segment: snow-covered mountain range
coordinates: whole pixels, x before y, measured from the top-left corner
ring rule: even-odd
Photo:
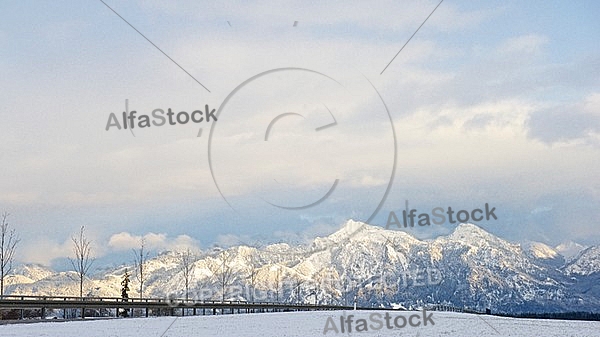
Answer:
[[[403,231],[395,231],[350,220],[330,236],[317,238],[309,245],[274,244],[262,247],[236,246],[226,249],[214,248],[197,254],[190,270],[188,297],[196,299],[218,300],[223,298],[241,300],[351,304],[355,300],[362,306],[398,306],[409,307],[439,303],[482,310],[486,308],[502,312],[600,311],[600,246],[586,247],[575,244],[555,249],[542,243],[515,244],[499,238],[472,224],[461,224],[449,235],[430,240],[420,240]],[[17,268],[7,278],[7,294],[78,296],[78,286],[74,272],[54,272],[40,265],[25,265]],[[163,252],[145,263],[144,297],[185,297],[185,276],[182,252]],[[126,269],[132,274],[130,298],[139,295],[139,284],[132,264],[101,271],[85,280],[86,296],[120,296],[121,281]],[[571,255],[563,256],[559,250],[563,248]]]

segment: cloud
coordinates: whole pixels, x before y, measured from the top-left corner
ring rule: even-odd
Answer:
[[[317,69],[343,81],[353,76],[365,82],[362,73],[381,91],[396,126],[399,153],[396,178],[389,199],[403,200],[412,185],[425,192],[422,199],[434,200],[448,194],[464,192],[472,197],[490,194],[520,204],[527,195],[543,195],[550,191],[589,188],[597,191],[598,152],[578,153],[579,148],[548,148],[544,144],[600,144],[598,124],[599,93],[577,103],[568,101],[598,86],[599,59],[592,48],[561,40],[555,33],[556,23],[538,27],[518,19],[524,7],[483,4],[473,6],[444,2],[381,77],[381,70],[439,1],[322,3],[288,2],[286,6],[274,6],[269,1],[199,2],[156,1],[115,2],[113,7],[212,91],[208,93],[101,4],[98,11],[86,9],[75,24],[61,23],[61,15],[50,15],[69,8],[61,3],[44,11],[17,11],[0,34],[0,45],[11,44],[11,54],[0,62],[7,65],[0,97],[5,104],[0,126],[3,173],[0,177],[0,202],[27,215],[22,230],[32,252],[24,255],[38,262],[69,255],[70,242],[61,243],[71,230],[64,223],[94,223],[105,239],[102,253],[135,249],[143,236],[132,234],[153,231],[143,237],[158,250],[196,244],[176,230],[225,246],[248,239],[213,224],[245,222],[229,215],[212,180],[207,161],[208,126],[199,138],[197,124],[137,130],[135,138],[126,130],[104,130],[109,112],[123,112],[125,99],[129,99],[129,109],[147,114],[156,108],[190,110],[207,104],[216,108],[237,84],[256,74],[275,67],[300,66]],[[352,211],[367,212],[362,204],[377,203],[389,177],[392,155],[389,122],[379,116],[381,104],[370,87],[363,91],[347,87],[352,96],[331,101],[339,125],[314,133],[314,128],[330,121],[329,113],[313,114],[292,99],[314,88],[316,92],[309,103],[332,99],[331,91],[316,87],[286,86],[273,82],[273,88],[259,87],[242,101],[231,100],[229,108],[237,104],[239,116],[226,112],[218,122],[212,149],[215,176],[232,205],[255,213],[256,231],[283,238],[294,234],[273,232],[272,227],[302,222],[304,218],[348,217]],[[292,206],[317,200],[337,177],[341,185],[331,199],[337,202],[282,216],[269,208],[253,207],[256,194],[269,201],[282,200]],[[261,138],[272,114],[286,111],[306,112],[307,123],[291,119],[279,122],[268,144]],[[163,226],[171,221],[174,213],[187,224],[184,228]],[[55,241],[35,237],[43,224]],[[572,17],[572,24],[590,27],[595,23]],[[144,223],[139,214],[152,215],[153,228]],[[344,198],[362,201],[342,208]],[[195,221],[206,216],[209,220],[197,227]],[[38,22],[33,32],[26,22]]]
[[[168,250],[177,251],[186,249],[199,250],[197,241],[188,235],[182,235],[172,238],[166,234],[158,233],[148,233],[142,236],[136,235],[126,232],[121,232],[111,236],[108,242],[109,247],[116,251],[121,251],[140,248],[141,240],[145,240],[146,249],[159,251],[164,250]]]
[[[539,53],[544,46],[549,43],[549,38],[545,36],[537,34],[527,34],[505,40],[497,49],[499,53],[506,56],[514,54],[521,56],[530,55],[534,54]]]
[[[320,237],[329,235],[336,231],[340,228],[340,223],[336,224],[317,222],[312,224],[300,232],[296,232],[283,230],[279,230],[274,232],[274,237],[278,239],[288,243],[305,244],[312,242],[316,237]]]
[[[592,144],[599,145],[597,142],[600,131],[600,94],[596,93],[587,97],[584,102],[579,103],[554,106],[537,110],[532,112],[527,122],[528,134],[531,139],[536,139],[550,145],[558,143],[587,144]]]
[[[222,234],[218,235],[215,241],[214,245],[220,247],[228,247],[240,245],[255,246],[260,246],[260,241],[253,238],[249,235],[238,235],[229,233],[231,234]]]
[[[73,257],[73,250],[72,243],[70,240],[60,243],[43,238],[35,238],[37,239],[27,241],[22,247],[18,247],[18,251],[19,255],[16,259],[26,263],[38,263],[44,265],[49,266],[54,259]]]
[[[477,114],[472,118],[466,121],[463,125],[464,130],[484,129],[494,121],[494,116],[490,114]]]
[[[62,243],[45,238],[36,238],[32,240],[28,240],[18,247],[19,253],[18,261],[32,263],[39,263],[45,265],[50,265],[54,260],[64,258],[68,259],[73,257],[73,243],[70,237]],[[97,233],[90,231],[85,234],[91,244],[91,257],[98,258],[115,253],[135,249],[139,249],[142,236],[136,235],[126,232],[117,233],[110,236],[108,242],[96,239]],[[200,251],[198,241],[187,235],[179,235],[175,237],[170,237],[166,234],[153,232],[143,235],[147,250],[162,251],[166,250],[177,251],[184,250],[188,248],[194,251]]]
[[[79,234],[79,227],[72,228],[73,232],[67,235],[67,239],[58,238],[60,239],[50,237],[50,235],[34,237],[33,238],[27,237],[27,240],[22,240],[18,247],[18,257],[15,259],[25,263],[39,263],[43,265],[49,266],[58,259],[70,259],[74,258],[74,248],[73,237],[77,238]],[[94,259],[105,255],[110,252],[105,243],[101,238],[102,234],[97,227],[91,226],[85,226],[84,231],[85,238],[90,244],[90,257]],[[70,268],[71,264],[65,261],[66,265]],[[22,233],[20,229],[17,232]]]
[[[531,214],[536,214],[548,212],[553,210],[553,208],[552,207],[544,206],[539,206],[541,207],[536,207],[535,209],[531,211]]]
[[[337,2],[322,2],[288,1],[285,6],[274,6],[268,1],[232,1],[225,3],[216,2],[211,4],[205,3],[184,2],[140,1],[139,5],[149,11],[153,11],[162,15],[166,13],[177,16],[190,16],[192,20],[204,20],[209,12],[212,18],[223,19],[223,24],[227,26],[225,19],[233,25],[226,28],[233,29],[242,26],[246,30],[262,30],[266,28],[281,27],[285,25],[291,27],[293,22],[298,20],[301,27],[307,26],[312,27],[317,26],[324,30],[329,27],[344,26],[348,29],[358,27],[365,29],[387,29],[396,31],[414,29],[425,19],[438,3],[434,1],[412,2],[401,2],[390,0],[386,0],[375,3],[368,3],[358,0],[346,1],[342,6]],[[459,9],[456,5],[449,3],[439,7],[430,23],[431,26],[441,30],[457,30],[478,25],[493,14],[495,10],[471,10]]]
[[[351,185],[355,187],[369,187],[386,185],[388,182],[388,180],[377,177],[374,177],[370,175],[364,175],[364,176],[356,178],[351,181]]]

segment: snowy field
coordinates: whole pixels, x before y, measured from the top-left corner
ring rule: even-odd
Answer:
[[[7,325],[0,326],[0,336],[96,336],[100,337],[115,336],[121,337],[190,336],[281,337],[285,336],[294,337],[322,336],[329,317],[331,329],[333,323],[340,330],[340,316],[353,315],[353,323],[360,319],[368,320],[370,315],[374,313],[385,315],[383,311],[331,311],[329,312],[314,312],[247,314],[216,316],[171,317],[122,319],[94,321],[50,322]],[[384,319],[380,330],[354,333],[355,325],[352,333],[329,330],[325,336],[349,335],[358,336],[493,336],[580,336],[585,337],[600,336],[600,322],[520,319],[441,312],[433,312],[432,319],[436,325],[387,329]],[[407,318],[411,315],[423,315],[419,312],[390,312],[391,317],[403,316]],[[369,324],[378,326],[370,320]],[[412,322],[417,324],[417,318]]]

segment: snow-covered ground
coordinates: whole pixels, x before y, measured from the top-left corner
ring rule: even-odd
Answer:
[[[97,336],[101,337],[114,336],[122,337],[191,336],[281,337],[286,336],[292,337],[322,336],[329,318],[331,318],[329,328],[334,324],[340,331],[340,316],[352,315],[355,322],[360,319],[368,320],[370,315],[375,313],[385,315],[383,311],[331,311],[327,312],[312,312],[247,314],[216,316],[172,317],[117,319],[94,321],[51,322],[7,325],[0,326],[0,336]],[[349,335],[398,336],[559,336],[579,336],[583,337],[600,336],[600,322],[548,320],[519,319],[456,313],[432,312],[433,325],[387,329],[384,319],[382,329],[355,333],[356,323],[351,334],[329,330],[325,336]],[[423,316],[421,312],[405,312],[389,311],[391,317],[417,315]],[[370,321],[370,325],[378,326],[374,321]],[[413,323],[417,323],[416,317]]]

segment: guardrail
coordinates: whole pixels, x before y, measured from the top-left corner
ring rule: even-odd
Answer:
[[[148,317],[150,312],[154,315],[184,315],[190,312],[196,316],[201,309],[202,315],[206,315],[207,311],[209,315],[224,314],[265,312],[296,311],[331,310],[351,310],[354,308],[349,306],[296,303],[264,302],[228,301],[152,298],[131,298],[125,299],[118,297],[88,297],[7,295],[0,297],[0,310],[5,309],[11,310],[16,309],[21,311],[20,317],[23,318],[23,310],[30,309],[41,309],[40,317],[44,318],[47,309],[62,309],[65,314],[67,309],[80,309],[79,317],[85,317],[86,310],[93,309],[105,309],[114,310],[114,316],[118,315],[120,310],[144,309],[145,316]],[[357,308],[357,310],[392,310],[383,308]]]
[[[489,312],[483,311],[481,311],[464,307],[458,307],[449,305],[439,304],[431,304],[431,305],[424,306],[427,310],[432,311],[458,312],[476,314],[485,314]]]

